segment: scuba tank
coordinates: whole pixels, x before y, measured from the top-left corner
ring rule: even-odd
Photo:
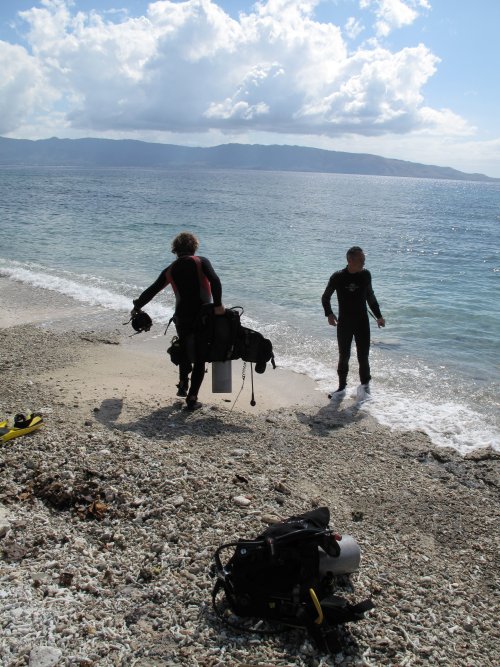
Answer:
[[[220,361],[212,362],[212,393],[232,393],[232,369],[231,360],[226,361]]]
[[[333,557],[324,551],[321,546],[318,547],[319,559],[319,573],[322,578],[330,574],[334,576],[350,574],[358,571],[361,558],[361,551],[356,541],[351,535],[343,534],[338,541],[340,552],[337,557]]]

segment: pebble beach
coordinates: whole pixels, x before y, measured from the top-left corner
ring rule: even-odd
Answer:
[[[239,386],[234,386],[230,402],[210,392],[209,378],[204,384],[201,409],[189,414],[175,395],[175,374],[154,346],[131,339],[124,330],[61,330],[45,325],[43,316],[18,318],[5,298],[13,286],[2,278],[4,314],[0,319],[1,369],[0,418],[31,410],[43,413],[44,427],[0,446],[0,665],[7,667],[89,666],[322,667],[337,665],[439,665],[495,667],[500,663],[500,632],[498,622],[499,452],[484,447],[463,457],[451,449],[436,448],[422,432],[389,430],[371,418],[353,398],[333,403],[297,374],[268,370],[258,379],[257,406],[250,408],[247,393],[233,405]],[[262,638],[223,627],[212,610],[210,567],[215,549],[224,542],[254,537],[271,523],[320,506],[328,506],[334,531],[354,536],[362,550],[361,568],[352,578],[352,600],[372,599],[375,606],[361,622],[340,627],[336,652],[321,654],[302,631]]]

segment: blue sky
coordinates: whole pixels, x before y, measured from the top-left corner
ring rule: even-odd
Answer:
[[[139,0],[2,0],[0,7],[0,135],[19,138],[76,137],[87,136],[121,138],[205,146],[229,142],[306,145],[335,150],[364,152],[500,176],[500,105],[498,27],[500,23],[500,2],[494,0],[265,0],[255,3],[238,0],[161,0],[155,3]]]

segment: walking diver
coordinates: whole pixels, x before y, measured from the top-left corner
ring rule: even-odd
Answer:
[[[353,246],[347,252],[347,266],[342,270],[336,271],[330,278],[322,297],[322,303],[329,325],[337,327],[337,337],[339,352],[338,370],[339,384],[338,389],[333,393],[332,397],[342,396],[346,388],[352,340],[354,339],[356,344],[360,381],[365,391],[369,394],[369,383],[371,379],[369,362],[370,332],[367,304],[374,315],[376,319],[378,327],[385,327],[385,322],[373,290],[370,272],[364,268],[365,260],[365,254],[359,246]],[[339,313],[338,319],[333,313],[331,306],[331,297],[335,291],[337,294]]]
[[[213,301],[215,315],[223,315],[225,311],[222,301],[222,288],[220,280],[208,259],[194,255],[200,243],[192,233],[182,232],[173,239],[171,249],[177,259],[163,270],[155,282],[133,301],[134,307],[131,313],[133,317],[162,290],[170,284],[174,291],[176,302],[174,321],[184,359],[179,366],[179,379],[177,395],[186,398],[186,409],[193,410],[200,406],[198,402],[198,393],[204,378],[205,370],[205,360],[195,356],[194,365],[188,360],[188,346],[194,333],[197,319],[202,306]],[[189,386],[189,375],[191,375],[191,381]]]

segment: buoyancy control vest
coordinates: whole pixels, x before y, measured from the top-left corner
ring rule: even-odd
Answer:
[[[322,507],[271,526],[253,540],[242,540],[222,545],[215,553],[211,574],[217,578],[212,594],[214,610],[221,620],[238,629],[256,631],[244,623],[244,619],[264,619],[272,624],[261,632],[278,632],[282,626],[305,627],[322,649],[329,649],[328,636],[333,627],[344,623],[361,620],[373,604],[369,599],[353,605],[335,592],[339,580],[346,577],[359,567],[360,550],[353,538],[346,540],[347,548],[343,551],[343,536],[332,533],[328,526],[330,517],[328,507]],[[222,553],[233,550],[233,554],[224,565]],[[228,609],[233,613],[233,621],[224,611]]]

